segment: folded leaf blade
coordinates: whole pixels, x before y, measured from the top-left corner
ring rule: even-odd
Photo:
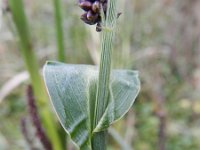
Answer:
[[[48,62],[44,68],[44,76],[46,85],[53,105],[60,121],[62,125],[75,143],[80,147],[85,147],[85,145],[88,145],[88,149],[90,149],[90,121],[88,116],[89,112],[88,108],[89,108],[88,104],[89,104],[88,96],[87,92],[89,81],[88,75],[85,74],[91,71],[87,68],[80,66],[72,65],[65,65],[61,63],[52,62]]]
[[[97,89],[98,77],[98,69],[96,66],[86,65],[71,65],[55,62],[48,62],[44,68],[44,73],[45,83],[53,105],[60,121],[63,127],[66,131],[71,137],[74,142],[83,150],[91,150],[91,139],[94,132],[98,132],[106,129],[112,124],[116,121],[123,117],[133,104],[135,99],[138,94],[140,87],[140,83],[138,78],[138,74],[136,71],[124,70],[116,70],[112,71],[110,79],[110,93],[106,110],[97,125],[98,126],[93,127],[93,123],[95,116],[95,105]]]
[[[138,73],[137,71],[123,70],[113,70],[111,74],[109,103],[105,112],[98,124],[96,128],[95,128],[93,132],[98,132],[106,129],[112,124],[123,117],[126,114],[133,104],[140,90],[140,82],[138,77]]]

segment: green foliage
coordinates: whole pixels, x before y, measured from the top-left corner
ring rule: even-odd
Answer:
[[[94,112],[97,89],[98,77],[98,72],[97,67],[93,66],[85,65],[69,65],[60,63],[52,62],[48,62],[44,68],[44,72],[45,82],[52,101],[53,105],[62,124],[65,129],[71,136],[74,142],[79,146],[84,149],[84,148],[91,149],[91,139],[94,133],[94,132],[98,132],[106,129],[117,120],[121,118],[130,108],[134,101],[139,91],[140,87],[140,83],[138,77],[138,73],[134,71],[122,70],[116,70],[112,71],[111,76],[111,80],[109,84],[110,89],[109,94],[108,104],[106,104],[106,110],[95,128],[92,123],[95,118]]]
[[[142,86],[142,92],[128,115],[114,126],[115,129],[125,141],[129,143],[136,150],[154,150],[158,142],[159,119],[155,114],[156,103],[152,89],[156,87],[158,83],[154,73],[164,69],[161,77],[164,86],[160,89],[165,97],[165,103],[164,107],[166,111],[166,150],[196,150],[200,149],[199,137],[199,90],[195,89],[193,80],[197,84],[196,79],[194,80],[193,76],[196,69],[190,66],[200,60],[197,55],[199,51],[198,36],[196,29],[199,29],[198,13],[199,7],[199,1],[179,0],[175,1],[167,0],[156,0],[152,1],[146,0],[121,0],[119,10],[123,14],[118,18],[119,29],[118,27],[112,57],[112,64],[113,68],[138,68],[141,74]],[[63,14],[64,41],[66,41],[65,48],[67,53],[65,62],[76,64],[93,64],[88,49],[95,54],[95,49],[98,49],[98,35],[94,33],[96,29],[84,25],[79,19],[81,13],[77,8],[74,1],[62,1]],[[25,4],[32,40],[32,48],[38,57],[37,61],[41,66],[48,59],[53,60],[57,60],[57,52],[54,20],[53,0],[33,1],[28,0]],[[6,149],[23,150],[26,143],[20,135],[19,121],[22,116],[26,115],[24,100],[24,86],[19,86],[5,100],[0,106],[0,119],[3,120],[0,126],[0,139],[6,139],[4,145],[8,145]],[[2,28],[0,38],[0,65],[1,71],[0,86],[6,83],[8,79],[13,77],[21,71],[24,71],[23,60],[16,49],[17,47],[15,40],[20,40],[19,36],[15,37],[9,36],[12,28],[13,23],[10,17],[10,11],[3,14],[4,21]],[[119,145],[109,136],[109,138],[107,145],[107,150],[120,150]],[[129,115],[133,122],[129,123]],[[29,57],[32,61],[35,58]],[[23,27],[24,23],[19,25]],[[73,147],[71,143],[68,145]]]
[[[59,137],[57,130],[56,132],[57,127],[55,121],[50,112],[49,106],[48,103],[48,97],[39,72],[39,67],[35,54],[33,50],[29,27],[27,21],[24,9],[23,1],[21,0],[9,0],[9,4],[12,14],[13,19],[19,39],[20,51],[23,57],[24,61],[24,62],[29,73],[32,85],[33,85],[34,93],[36,97],[38,106],[39,106],[41,118],[44,125],[46,129],[48,136],[53,144],[53,148],[56,150],[62,150],[62,148]]]
[[[59,0],[54,0],[54,10],[55,22],[57,42],[58,59],[58,60],[64,62],[65,60],[64,42],[63,28],[62,25],[63,21],[62,16],[61,1]]]
[[[54,107],[63,126],[72,139],[78,146],[81,149],[89,149],[102,150],[106,149],[106,145],[105,140],[106,132],[104,132],[110,125],[120,118],[129,110],[135,99],[140,89],[140,84],[137,72],[125,70],[117,70],[111,71],[111,60],[114,36],[117,17],[117,9],[116,7],[117,1],[113,0],[108,1],[108,7],[106,19],[105,18],[104,13],[102,13],[102,21],[103,27],[101,43],[101,58],[99,72],[95,66],[81,65],[66,65],[53,62],[48,62],[44,68],[44,76],[46,85]]]

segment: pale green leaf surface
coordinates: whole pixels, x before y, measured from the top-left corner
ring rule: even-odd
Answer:
[[[114,70],[113,72],[112,70],[111,77],[110,86],[111,86],[110,90],[109,103],[107,108],[104,114],[96,127],[93,132],[98,132],[106,129],[112,124],[116,121],[123,117],[128,111],[134,102],[139,92],[140,88],[140,82],[138,78],[138,73],[137,71],[123,70]]]
[[[80,147],[87,150],[91,149],[90,145],[92,133],[101,131],[108,128],[111,124],[122,117],[129,109],[133,103],[135,99],[138,94],[140,87],[140,83],[138,78],[138,74],[136,71],[124,70],[115,70],[111,73],[109,102],[107,106],[106,110],[104,114],[96,127],[91,127],[94,119],[94,105],[96,97],[96,90],[98,74],[98,69],[96,66],[86,65],[71,65],[55,62],[48,62],[44,68],[44,76],[47,89],[56,112],[62,125],[75,143]],[[93,131],[91,130],[94,128],[96,129]]]

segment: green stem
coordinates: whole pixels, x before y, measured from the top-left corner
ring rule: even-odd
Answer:
[[[22,0],[9,0],[9,5],[11,10],[14,23],[15,24],[19,39],[20,49],[21,47],[20,51],[22,55],[27,69],[30,75],[30,77],[34,92],[34,94],[37,100],[37,105],[40,111],[40,115],[44,124],[44,126],[47,132],[47,134],[50,140],[53,145],[53,149],[56,150],[63,150],[63,149],[60,142],[59,136],[56,130],[56,124],[54,119],[49,108],[48,101],[48,97],[41,77],[39,71],[39,67],[32,45],[31,38],[28,26],[27,21],[24,10],[24,6]]]
[[[62,24],[63,24],[62,9],[61,0],[53,0],[54,10],[55,27],[56,31],[57,48],[57,57],[60,62],[65,62],[66,60],[64,46],[65,48],[64,41],[63,27]],[[62,135],[62,142],[65,147],[67,147],[67,134]],[[61,132],[63,131],[65,134],[65,132],[62,127]]]
[[[111,70],[112,49],[113,47],[114,31],[116,24],[117,15],[116,6],[116,0],[109,0],[108,2],[108,6],[106,20],[103,20],[104,30],[103,28],[101,39],[101,55],[99,73],[98,86],[97,93],[97,97],[95,105],[95,117],[93,125],[93,128],[95,128],[103,115],[106,109],[108,103],[109,97],[110,76]],[[106,148],[106,139],[107,131],[101,131],[103,132],[95,133],[92,140],[92,148],[95,150],[105,150]]]
[[[56,29],[57,41],[58,57],[58,60],[62,62],[66,61],[65,60],[64,44],[63,28],[62,25],[63,20],[62,19],[61,3],[60,0],[54,0],[54,11],[55,25]]]

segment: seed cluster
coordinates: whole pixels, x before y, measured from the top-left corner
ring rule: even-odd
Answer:
[[[51,150],[53,149],[51,143],[48,138],[43,127],[42,126],[41,121],[39,117],[37,108],[36,104],[35,100],[36,102],[35,96],[34,98],[33,90],[31,86],[28,86],[27,91],[28,109],[30,116],[31,119],[34,126],[36,130],[36,135],[40,140],[45,149],[46,150]]]
[[[105,15],[106,15],[107,5],[107,0],[79,0],[79,7],[83,9],[85,12],[83,15],[82,13],[81,20],[87,24],[91,25],[95,25],[96,23],[96,31],[99,32],[102,30],[101,23],[101,8],[102,8]]]

